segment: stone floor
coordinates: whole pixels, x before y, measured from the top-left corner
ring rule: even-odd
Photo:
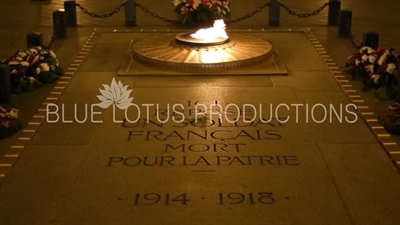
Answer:
[[[0,188],[0,224],[317,224],[399,224],[400,179],[398,171],[373,133],[361,119],[354,123],[318,123],[301,120],[281,124],[275,120],[267,124],[210,125],[194,123],[188,119],[182,126],[169,121],[161,127],[156,124],[117,124],[112,120],[125,118],[118,109],[114,119],[112,108],[107,108],[96,119],[104,123],[43,123],[2,181]],[[68,38],[56,40],[54,48],[63,66],[67,69],[95,29],[105,31],[96,39],[88,57],[76,72],[57,103],[66,107],[66,119],[72,119],[73,103],[80,105],[98,103],[99,89],[115,78],[133,89],[132,96],[136,104],[157,103],[164,106],[168,103],[183,103],[186,110],[193,109],[193,102],[199,101],[206,104],[216,101],[224,105],[228,103],[279,104],[317,103],[337,105],[351,103],[304,34],[278,32],[268,37],[275,45],[288,69],[288,76],[182,77],[130,76],[120,77],[116,76],[130,40],[136,37],[133,33],[111,33],[115,30],[157,30],[178,29],[138,10],[138,26],[134,28],[123,28],[123,10],[118,14],[106,19],[93,18],[78,12],[78,28],[68,28]],[[18,49],[25,47],[25,35],[32,31],[41,31],[46,36],[51,35],[51,12],[62,7],[63,1],[29,2],[18,0],[6,0],[0,10],[0,57],[8,57]],[[359,42],[363,31],[379,31],[381,46],[400,48],[398,1],[350,1],[342,1],[342,9],[353,9],[353,32]],[[310,28],[334,61],[340,66],[344,64],[347,56],[355,50],[348,39],[337,39],[337,27],[326,27],[327,8],[317,16],[306,19],[291,16],[282,10],[282,30]],[[55,85],[42,86],[33,92],[16,95],[9,105],[21,108],[23,125],[28,124]],[[231,27],[229,31],[255,29],[276,29],[267,26],[268,9]],[[77,2],[89,10],[98,13],[109,13],[119,2],[82,0]],[[326,1],[298,1],[287,2],[290,9],[300,12],[312,12]],[[392,102],[380,102],[369,93],[359,92],[373,113],[378,113]],[[157,1],[137,1],[162,16],[173,18],[172,10]],[[266,2],[253,0],[251,4],[233,4],[234,17],[246,14]],[[5,155],[21,133],[0,141],[0,155]],[[377,12],[385,12],[385,16],[369,19]],[[356,89],[360,87],[360,81],[349,81]],[[294,110],[282,115],[295,118]],[[303,109],[298,112],[303,119],[307,111]],[[266,34],[252,33],[264,39]]]

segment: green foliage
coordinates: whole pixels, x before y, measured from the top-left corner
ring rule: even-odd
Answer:
[[[10,136],[16,133],[21,129],[22,129],[22,126],[19,120],[18,119],[14,119],[9,122],[8,127],[2,126],[0,126],[0,139],[2,139]]]
[[[55,81],[60,79],[60,77],[55,73],[51,71],[45,71],[43,72],[42,72],[38,75],[37,80],[38,78],[39,82],[44,83],[53,83]]]

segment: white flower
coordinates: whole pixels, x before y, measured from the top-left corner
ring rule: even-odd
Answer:
[[[18,56],[18,57],[15,58],[19,61],[23,61],[23,58]]]
[[[173,3],[174,6],[178,6],[179,4],[183,3],[182,0],[174,0]]]
[[[35,81],[35,78],[33,77],[29,77],[29,81],[32,85]]]
[[[42,50],[42,47],[41,46],[37,46],[39,47],[35,47],[40,51]]]
[[[25,67],[28,67],[30,64],[28,62],[24,61],[23,60],[20,64]]]
[[[18,55],[18,56],[23,58],[27,56],[27,53],[23,52],[19,52]]]
[[[361,61],[357,59],[355,61],[356,66],[358,66],[359,65]]]
[[[129,106],[133,105],[132,103],[133,97],[130,98],[130,94],[133,90],[128,90],[128,85],[124,86],[123,85],[120,80],[118,84],[113,77],[112,83],[111,81],[111,86],[105,85],[102,86],[106,89],[103,90],[99,89],[99,90],[102,95],[97,95],[98,99],[102,102],[98,106],[104,109],[108,108],[111,104],[115,104],[118,108],[123,110],[128,108]]]
[[[374,63],[376,62],[377,58],[375,55],[369,55],[368,60],[369,62],[373,64]]]
[[[363,47],[360,49],[360,53],[363,53],[363,51],[367,50],[368,53],[372,53],[373,51],[374,50],[370,47],[367,46]]]
[[[41,63],[40,66],[41,70],[44,71],[49,71],[50,69],[49,65],[46,63]]]
[[[37,50],[32,48],[32,49],[29,50],[31,54],[35,54],[36,55],[37,54]]]
[[[370,77],[372,78],[374,83],[377,84],[380,77],[380,75],[376,74],[374,74]]]
[[[12,108],[8,114],[13,118],[18,118],[19,114],[19,110],[18,110],[14,108]]]
[[[390,74],[394,74],[396,68],[395,64],[391,63],[387,65],[386,72],[388,72]]]
[[[387,54],[385,53],[379,58],[378,63],[381,67],[385,62],[387,58]]]
[[[365,68],[367,72],[368,72],[372,73],[374,69],[374,65],[367,65]]]
[[[56,61],[55,65],[58,67],[59,66],[59,62],[57,58]]]
[[[35,74],[40,74],[41,72],[41,70],[38,66],[35,71],[37,73]]]
[[[51,57],[54,58],[56,58],[56,54],[52,51],[50,50],[49,52]]]
[[[14,68],[11,72],[11,74],[17,74],[19,72],[15,69]]]
[[[368,61],[368,56],[367,55],[364,55],[361,57],[362,61],[366,62],[364,61]]]

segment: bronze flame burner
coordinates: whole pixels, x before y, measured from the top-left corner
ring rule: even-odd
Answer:
[[[229,42],[229,37],[227,38],[220,37],[216,38],[213,40],[209,40],[199,39],[193,38],[191,33],[183,33],[185,34],[180,34],[175,37],[176,42],[179,44],[193,46],[211,46],[224,44],[228,42]]]

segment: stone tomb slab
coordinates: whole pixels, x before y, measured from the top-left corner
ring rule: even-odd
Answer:
[[[25,176],[31,169],[28,157],[36,157],[31,154],[24,155],[12,174],[12,179],[7,180],[2,188],[0,206],[8,208],[0,215],[0,224],[21,224],[49,222],[56,224],[74,224],[78,222],[85,224],[279,224],[352,224],[350,218],[366,217],[353,205],[349,216],[346,203],[355,198],[338,188],[336,178],[331,175],[330,168],[340,163],[334,150],[330,152],[330,165],[326,163],[310,124],[306,123],[304,110],[284,110],[279,113],[282,120],[288,116],[293,119],[281,124],[274,115],[270,122],[260,122],[259,109],[257,118],[248,123],[240,122],[234,123],[208,115],[213,121],[197,122],[193,120],[193,112],[202,108],[201,103],[209,107],[215,103],[226,107],[229,102],[242,106],[246,103],[258,107],[261,102],[265,107],[262,118],[268,120],[271,116],[268,105],[276,106],[281,103],[290,104],[301,103],[292,87],[255,87],[251,88],[231,87],[199,87],[181,88],[168,87],[164,88],[135,88],[131,95],[136,105],[159,104],[157,115],[154,106],[149,112],[149,124],[146,120],[146,108],[140,107],[140,122],[118,122],[124,119],[133,120],[139,112],[131,109],[125,111],[111,107],[102,111],[97,120],[101,120],[91,136],[86,136],[87,142],[75,146],[63,147],[69,144],[62,139],[53,139],[51,144],[58,147],[52,147],[41,141],[44,134],[49,135],[49,129],[44,125],[31,142],[42,146],[26,149],[40,155],[36,161],[36,171],[44,170],[48,173],[37,173],[38,179],[31,177],[30,188],[20,189],[20,195],[25,197],[23,201],[15,201],[15,195],[8,195],[11,189],[26,184]],[[171,120],[163,124],[156,120],[165,118],[167,104],[182,104],[185,121],[177,124]],[[65,180],[65,185],[57,185],[57,180],[46,180],[48,174],[55,176],[63,165],[72,165],[68,175],[75,180]],[[26,204],[43,212],[42,217],[25,215],[21,217],[13,213]],[[72,98],[61,101],[67,109],[75,104],[98,103],[96,99],[88,97],[73,102],[74,95],[67,93]],[[66,129],[70,124],[58,123],[58,129],[65,137],[80,133],[79,129]],[[354,133],[369,129],[365,126],[350,127],[345,124],[335,124]],[[52,190],[53,186],[58,189],[51,196],[34,189]],[[52,154],[41,153],[40,148],[51,149]],[[386,206],[387,201],[382,198],[379,210]],[[42,203],[55,201],[59,207]],[[387,213],[374,215],[375,221]],[[363,166],[363,159],[353,167]],[[386,190],[381,195],[389,197],[386,193],[395,193]],[[228,116],[231,120],[236,114],[232,112]],[[76,155],[72,156],[69,149],[75,150]],[[360,149],[364,148],[361,143],[356,146]],[[37,192],[43,200],[38,200]],[[371,211],[376,206],[369,205]],[[345,178],[351,180],[352,174]],[[393,190],[391,185],[387,190]]]
[[[137,123],[127,122],[122,124],[114,122],[127,118],[131,120],[139,114],[133,110],[123,111],[111,107],[103,111],[103,123],[99,124],[94,134],[76,181],[71,190],[63,212],[58,221],[60,225],[74,222],[104,224],[262,224],[306,224],[311,222],[321,224],[351,224],[338,192],[321,156],[317,145],[307,124],[301,120],[297,122],[293,120],[283,125],[274,119],[267,123],[260,123],[257,119],[252,123],[229,124],[225,121],[220,123],[216,117],[209,116],[214,122],[196,123],[190,115],[196,108],[193,103],[199,101],[206,105],[216,101],[223,105],[229,102],[234,102],[239,105],[246,103],[256,105],[260,103],[276,105],[280,103],[299,103],[295,94],[290,87],[268,88],[261,87],[244,90],[236,88],[184,88],[177,92],[175,88],[162,88],[149,92],[148,88],[136,88],[132,94],[135,104],[159,104],[159,116],[163,117],[167,104],[184,104],[185,122],[177,123],[170,121],[164,124],[158,123],[155,111],[151,110],[149,116],[152,122],[143,124],[146,114],[142,114],[141,121]],[[298,112],[301,119],[305,115],[300,111],[281,112],[282,117],[290,116],[294,119]],[[265,112],[263,117],[268,118],[270,113]],[[200,99],[211,99],[206,101]]]
[[[253,35],[249,33],[237,32],[230,32],[232,41],[222,47],[211,47],[206,51],[192,47],[184,48],[174,43],[175,36],[183,32],[167,32],[160,33],[154,32],[146,33],[144,32],[134,33],[135,38],[131,40],[124,59],[118,72],[118,75],[123,76],[133,75],[138,76],[154,75],[158,76],[165,75],[232,75],[287,75],[287,69],[278,52],[279,50],[274,45],[274,41],[277,40],[272,33],[261,35]],[[208,52],[216,51],[221,58],[223,63],[218,67],[211,63],[210,66],[202,67],[198,69],[189,67],[185,70],[177,69],[190,65],[191,66],[204,60],[208,60],[216,56],[206,56]],[[258,52],[262,50],[264,41],[270,51],[268,58],[258,60],[246,66],[241,65],[258,58]],[[144,58],[149,58],[152,60],[143,60],[143,57],[134,57],[133,48],[137,48],[146,53]],[[308,44],[306,37],[298,41],[294,36],[293,41],[296,39],[296,45]],[[153,39],[161,43],[153,43],[149,41]],[[101,35],[116,35],[112,33],[104,33]],[[147,40],[149,43],[140,44]],[[207,68],[212,66],[214,69]],[[132,35],[132,33],[128,33],[127,35]],[[234,60],[240,59],[239,62]],[[102,45],[99,41],[98,45]],[[170,63],[163,63],[166,61]]]
[[[280,104],[322,103],[326,105],[332,103],[350,103],[339,89],[330,84],[334,79],[327,80],[325,87],[335,95],[327,95],[314,87],[300,88],[308,83],[278,80],[275,85],[255,86],[211,85],[186,86],[173,84],[161,86],[155,78],[136,83],[141,78],[123,77],[122,84],[134,88],[130,96],[140,110],[130,107],[126,112],[112,105],[105,109],[96,108],[96,122],[43,124],[34,137],[27,149],[29,154],[24,154],[0,190],[0,208],[8,208],[0,212],[0,224],[148,224],[227,224],[362,224],[366,221],[398,223],[398,209],[393,209],[394,202],[398,197],[398,177],[383,156],[383,149],[375,143],[367,126],[360,121],[352,125],[344,123],[320,123],[306,122],[304,108],[287,110],[283,107],[277,114],[276,107]],[[79,119],[84,118],[81,108],[85,104],[98,104],[96,85],[79,86],[76,82],[88,82],[97,76],[105,76],[95,81],[100,89],[106,88],[102,84],[113,77],[110,67],[99,68],[107,73],[95,69],[101,62],[99,56],[91,61],[89,57],[71,84],[58,103],[66,108],[67,120],[75,120],[72,113],[75,103],[79,108]],[[296,72],[289,74],[288,79],[298,79],[304,70],[312,70],[308,77],[328,76],[326,67],[308,42],[304,42],[302,50],[291,52],[287,34],[277,33],[275,41],[287,63],[287,68]],[[237,104],[250,119],[254,114],[251,108],[243,109],[245,103],[256,107],[256,117],[250,122],[243,122],[243,118],[236,123],[209,113],[196,122],[194,116],[196,111],[204,109],[201,103],[209,109],[213,103],[225,108],[230,103]],[[172,121],[172,114],[179,120],[181,113],[169,114],[169,121],[161,124],[158,120],[167,118],[168,103],[170,108],[176,103],[185,120],[179,123]],[[116,40],[111,34],[104,33],[97,45],[106,44],[108,50]],[[30,215],[29,209],[21,216],[17,212],[28,207],[34,208],[38,215]],[[226,116],[232,120],[239,115],[230,108]],[[303,33],[289,33],[302,43]],[[370,150],[381,155],[378,165],[373,163],[377,154],[370,154]],[[122,39],[118,46],[129,45],[128,38]],[[301,59],[302,54],[307,56],[307,66]],[[369,171],[381,171],[373,174],[381,176],[370,177]],[[152,104],[147,116],[145,104]],[[350,155],[345,153],[350,150],[358,150]],[[351,134],[357,139],[357,143],[350,139]],[[290,116],[290,121],[278,122]],[[127,121],[140,117],[138,122]],[[380,183],[386,185],[383,189],[378,188]],[[391,179],[385,176],[389,169]],[[363,168],[369,166],[366,174]],[[64,181],[61,176],[68,176]],[[322,118],[319,110],[317,116]],[[17,199],[16,195],[25,197]]]

